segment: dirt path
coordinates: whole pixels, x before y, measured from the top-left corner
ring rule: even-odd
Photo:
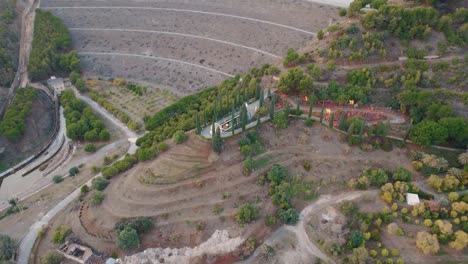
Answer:
[[[337,195],[326,195],[322,196],[315,202],[304,208],[300,214],[300,221],[294,226],[284,225],[276,231],[260,246],[257,249],[251,257],[242,263],[253,263],[256,258],[260,255],[264,245],[271,245],[275,243],[275,241],[282,240],[286,233],[290,232],[294,234],[297,240],[296,250],[298,254],[303,253],[307,253],[308,256],[314,256],[323,260],[327,263],[336,263],[313,243],[308,236],[305,227],[310,214],[318,211],[322,208],[338,203],[344,200],[352,200],[358,198],[366,192],[360,191],[358,192],[350,192]],[[291,263],[289,258],[292,254],[284,254],[283,259],[287,263]]]
[[[33,34],[35,15],[35,11],[39,4],[39,0],[26,0],[25,6],[21,15],[21,33],[20,38],[19,59],[18,68],[15,76],[11,86],[9,90],[7,99],[2,109],[0,109],[0,116],[3,116],[4,111],[5,111],[13,98],[15,93],[15,90],[20,87],[25,87],[29,82],[27,70],[27,66],[32,46]]]

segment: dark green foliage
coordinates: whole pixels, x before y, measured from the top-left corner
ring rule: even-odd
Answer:
[[[320,114],[320,123],[323,123],[324,114],[325,108],[323,104]]]
[[[214,134],[213,133],[212,146],[214,152],[220,153],[222,149],[222,141],[220,127],[217,127]]]
[[[70,176],[76,176],[79,172],[79,168],[77,167],[74,167],[70,168],[68,172]]]
[[[396,181],[401,181],[410,182],[412,179],[412,173],[404,168],[399,166],[395,172],[393,172],[392,177],[393,180]]]
[[[140,242],[138,234],[136,230],[128,226],[124,228],[126,229],[120,230],[122,231],[117,232],[117,247],[121,249],[127,250],[135,248],[139,246]]]
[[[153,220],[151,218],[147,217],[140,217],[138,218],[122,220],[116,223],[114,230],[117,232],[119,232],[123,230],[127,227],[131,227],[132,229],[136,230],[138,234],[141,234],[147,232],[153,228],[154,224]]]
[[[14,256],[16,251],[17,245],[16,241],[9,237],[9,236],[2,234],[0,234],[0,263],[4,263],[3,262],[7,263],[7,261],[12,260],[13,256]]]
[[[64,180],[62,176],[54,176],[52,179],[52,181],[56,184],[57,184],[63,181]]]
[[[286,56],[283,61],[283,66],[287,66],[286,67],[290,66],[294,66],[299,58],[299,56],[295,50],[291,48],[289,49],[288,50]]]
[[[256,219],[258,215],[258,210],[256,206],[249,203],[247,203],[242,205],[241,205],[236,216],[236,220],[241,223],[249,223]]]
[[[455,145],[460,147],[464,147],[468,145],[468,121],[466,120],[462,117],[446,117],[439,120],[439,124],[447,129],[448,133],[448,138],[447,140],[454,143]]]
[[[70,82],[74,85],[76,85],[76,82],[81,78],[80,73],[76,71],[72,71],[69,76]]]
[[[324,34],[323,30],[319,30],[319,32],[317,33],[317,37],[320,41],[321,40],[324,38]]]
[[[75,87],[81,92],[87,92],[88,90],[88,89],[84,81],[80,78],[81,79],[77,79],[75,83]]]
[[[67,124],[67,137],[74,140],[87,140],[91,141],[104,140],[108,140],[110,136],[109,132],[105,128],[104,123],[97,118],[92,109],[83,102],[75,97],[75,95],[72,90],[67,90],[62,92],[60,99],[64,109],[64,113]]]
[[[431,146],[429,145],[444,143],[448,137],[448,129],[436,122],[428,120],[425,120],[412,127],[411,134],[411,138],[414,143],[419,144],[425,146]]]
[[[103,191],[108,185],[110,183],[109,180],[106,179],[102,177],[97,177],[92,180],[92,184],[93,188],[99,191]]]
[[[278,85],[278,89],[282,92],[288,94],[297,89],[300,83],[303,79],[304,77],[304,73],[302,69],[300,68],[294,68],[290,69],[286,72],[281,74],[280,79]]]
[[[364,240],[362,232],[358,230],[354,230],[352,231],[351,232],[349,238],[352,247],[355,248],[360,247]]]
[[[149,148],[143,149],[139,149],[136,151],[136,155],[139,161],[145,161],[149,160],[154,157],[155,157],[157,153],[155,148],[151,147]]]
[[[55,251],[51,251],[49,252],[40,258],[40,263],[43,264],[61,264],[64,258],[61,254]]]
[[[338,129],[345,131],[347,129],[347,125],[346,118],[347,112],[345,111],[341,113],[340,116],[338,127]]]
[[[175,132],[173,136],[173,139],[176,144],[180,144],[185,142],[188,138],[188,137],[183,130],[179,130]]]
[[[284,180],[288,174],[288,169],[279,165],[280,164],[274,164],[273,166],[267,174],[267,177],[269,181],[276,184],[276,185],[280,184],[280,182]]]
[[[270,119],[274,119],[274,115],[275,111],[274,113],[275,109],[274,104],[275,102],[272,100],[271,100],[269,109],[269,113]]]
[[[372,169],[367,169],[363,174],[363,176],[366,176],[369,180],[370,184],[373,186],[381,186],[388,182],[388,176],[386,172],[383,169],[379,168],[370,168]]]
[[[89,186],[85,184],[86,185],[83,185],[80,189],[81,193],[87,193],[89,190]]]
[[[19,34],[20,33],[16,32],[15,19],[17,15],[16,12],[16,0],[2,0],[0,3],[0,85],[5,87],[10,86],[14,78],[17,69],[19,48]]]
[[[278,112],[275,116],[272,121],[275,126],[283,129],[287,127],[289,122],[289,116],[286,110],[280,112]]]
[[[86,145],[85,144],[84,150],[87,152],[95,152],[96,150],[96,146],[94,144],[90,143]]]
[[[137,95],[141,96],[142,95],[146,92],[146,87],[142,86],[129,82],[128,82],[126,86],[126,88],[132,91]]]
[[[92,205],[96,206],[101,204],[104,200],[105,196],[102,192],[98,191],[96,191],[92,197],[91,201]]]
[[[335,113],[332,113],[329,120],[329,127],[332,128],[334,127],[334,123]]]
[[[241,121],[242,131],[244,131],[246,130],[246,126],[248,121],[248,117],[247,110],[245,103],[241,105],[240,111],[240,115]]]
[[[199,113],[197,111],[196,118],[196,126],[197,134],[200,134],[202,130],[199,117]]]
[[[105,167],[102,169],[102,175],[106,178],[110,178],[122,172],[127,170],[137,163],[138,161],[137,157],[132,155],[127,154],[123,160],[120,160],[116,162],[111,166]],[[146,149],[142,149],[143,152],[147,151]]]
[[[285,209],[280,208],[278,211],[278,216],[282,223],[290,225],[295,225],[299,220],[299,215],[295,208],[291,208]]]
[[[49,12],[38,9],[36,12],[34,28],[34,37],[32,45],[32,49],[28,66],[28,70],[30,77],[34,80],[39,80],[46,79],[48,75],[57,73],[67,75],[72,71],[79,71],[79,59],[75,51],[71,51],[71,39],[65,26],[60,20]]]
[[[12,101],[8,107],[0,124],[0,134],[4,136],[8,139],[12,141],[16,141],[24,132],[26,128],[25,120],[30,110],[33,99],[37,96],[37,91],[32,88],[21,88],[16,90],[16,93]]]

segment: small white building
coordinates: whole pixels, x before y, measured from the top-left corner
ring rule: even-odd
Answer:
[[[420,202],[418,194],[411,193],[407,193],[406,200],[407,200],[407,204],[413,206],[418,205]]]
[[[54,76],[52,76],[48,81],[47,79],[48,86],[53,89],[54,95],[59,95],[64,89],[65,91],[65,86],[63,78],[57,78]]]

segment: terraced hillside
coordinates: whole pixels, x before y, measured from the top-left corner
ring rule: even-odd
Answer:
[[[337,17],[337,8],[304,1],[291,3],[285,0],[226,1],[212,0],[139,2],[141,1],[83,1],[43,0],[40,8],[48,10],[63,20],[72,34],[74,47],[80,55],[87,76],[122,77],[132,80],[142,81],[173,89],[176,94],[188,94],[218,83],[227,77],[248,71],[251,67],[258,67],[266,63],[273,63],[286,53],[288,48],[299,48],[315,37],[315,32],[327,26],[332,19]]]

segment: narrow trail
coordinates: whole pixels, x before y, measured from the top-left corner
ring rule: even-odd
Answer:
[[[311,214],[320,210],[325,207],[333,205],[345,200],[353,200],[362,196],[367,191],[360,191],[356,192],[350,192],[337,195],[322,195],[320,198],[303,209],[300,214],[300,220],[295,226],[288,225],[284,225],[274,232],[268,239],[264,241],[263,245],[271,245],[275,243],[275,241],[281,241],[286,231],[295,234],[298,244],[296,247],[296,251],[304,250],[310,256],[314,256],[321,259],[327,263],[336,263],[332,259],[312,242],[307,234],[306,230],[307,220]],[[254,260],[262,253],[263,246],[259,246],[255,252],[246,261],[240,262],[245,264],[254,262]],[[282,260],[287,261],[287,258]]]

